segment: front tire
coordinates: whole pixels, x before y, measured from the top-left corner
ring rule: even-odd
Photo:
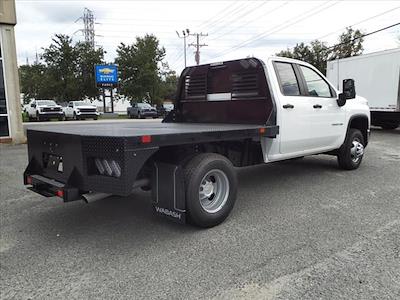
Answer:
[[[364,149],[365,145],[364,138],[360,130],[354,128],[350,128],[348,132],[344,143],[339,150],[337,157],[339,166],[343,169],[348,170],[352,170],[356,169],[360,166],[364,153]]]
[[[236,199],[237,189],[237,177],[232,163],[222,155],[210,153],[205,153],[197,155],[186,164],[184,172],[185,176],[186,202],[188,221],[192,224],[197,226],[206,228],[215,226],[221,223],[226,219],[233,208]]]

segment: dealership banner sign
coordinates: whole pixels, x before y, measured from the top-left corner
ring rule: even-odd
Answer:
[[[96,86],[101,87],[113,87],[117,86],[118,82],[118,70],[116,65],[95,65],[95,76]]]

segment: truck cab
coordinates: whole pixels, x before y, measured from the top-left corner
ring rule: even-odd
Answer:
[[[99,113],[96,106],[90,104],[83,101],[69,101],[67,107],[64,108],[65,117],[68,119],[74,119],[74,120],[90,118],[97,120],[99,115]]]
[[[266,73],[270,75],[272,93],[275,95],[276,115],[280,130],[279,138],[271,142],[266,143],[265,161],[275,161],[283,159],[328,152],[339,148],[344,142],[349,128],[358,128],[363,135],[365,146],[368,142],[370,115],[367,100],[359,96],[348,100],[342,105],[338,103],[339,91],[327,80],[323,74],[310,64],[296,60],[271,56],[266,62]]]
[[[32,100],[26,108],[26,112],[28,113],[29,120],[33,120],[40,121],[49,120],[53,118],[57,118],[57,119],[61,120],[64,118],[64,114],[61,106],[57,104],[54,100]]]

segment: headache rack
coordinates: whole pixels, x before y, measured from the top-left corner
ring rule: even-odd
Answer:
[[[175,112],[164,122],[225,123],[271,125],[275,125],[274,110],[274,105],[268,83],[267,78],[262,61],[254,58],[248,58],[239,60],[189,67],[185,69],[182,73],[178,88]]]

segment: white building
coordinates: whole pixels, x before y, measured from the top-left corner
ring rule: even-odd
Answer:
[[[16,23],[15,0],[7,0],[9,1],[0,0],[0,142],[10,142],[17,143],[24,142],[25,138],[23,133],[21,109],[19,81],[16,52],[14,28]]]

